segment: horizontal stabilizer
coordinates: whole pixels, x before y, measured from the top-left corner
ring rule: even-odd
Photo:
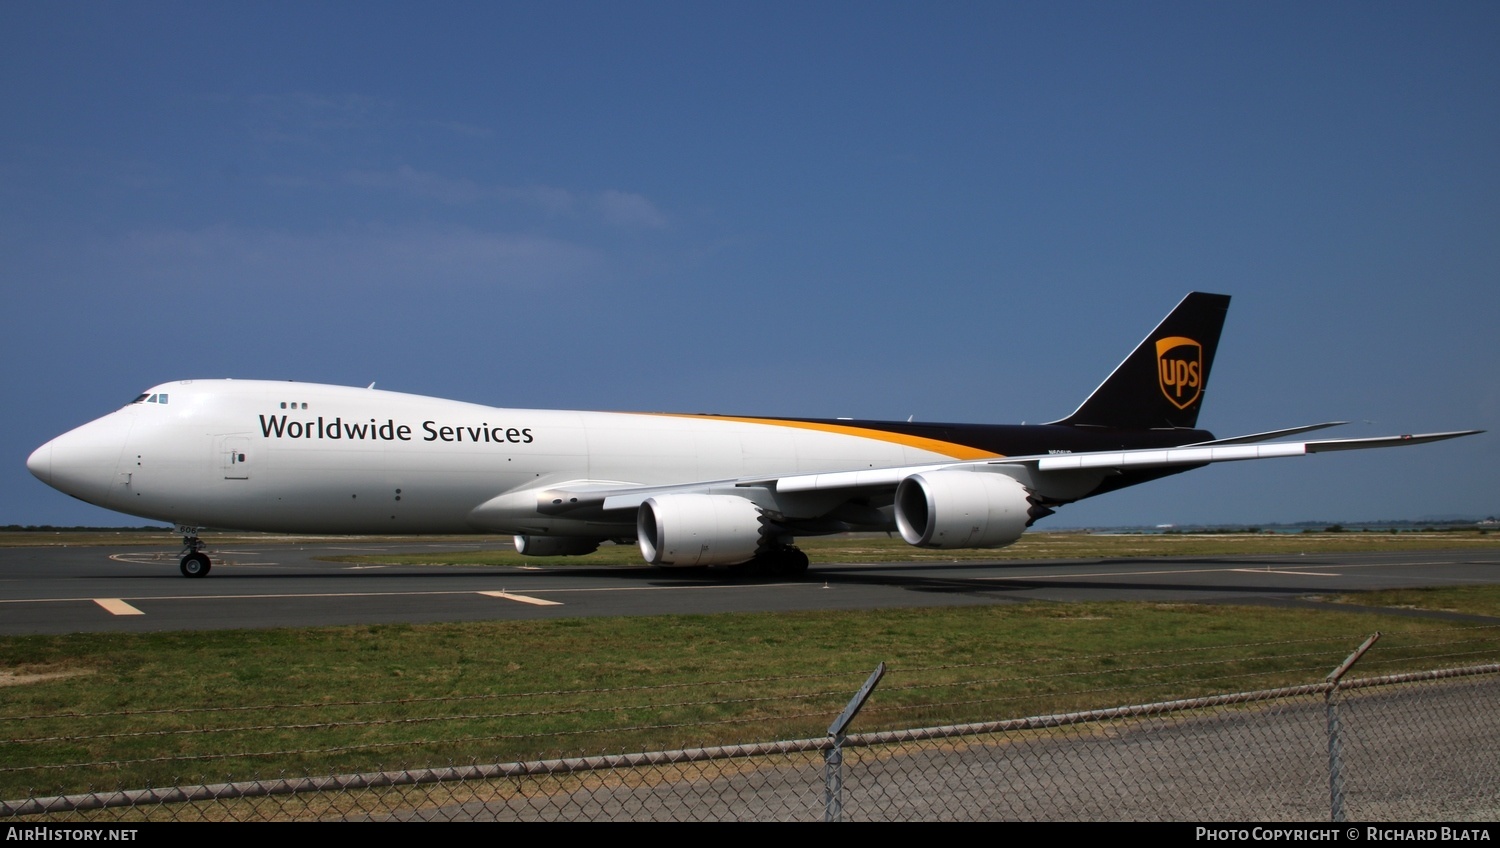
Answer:
[[[1191,444],[1183,447],[1199,447],[1255,443],[1343,425],[1348,421],[1336,421],[1257,433]]]

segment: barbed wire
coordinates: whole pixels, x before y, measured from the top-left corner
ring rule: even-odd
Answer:
[[[411,725],[440,722],[494,720],[521,718],[553,717],[604,712],[623,712],[637,710],[740,705],[756,703],[793,701],[825,697],[847,698],[847,691],[830,691],[756,698],[741,698],[676,702],[661,704],[612,705],[507,713],[487,713],[340,721],[317,723],[238,726],[217,728],[207,727],[126,732],[107,734],[21,738],[6,740],[14,744],[35,744],[61,742],[80,742],[132,738],[229,733],[326,730],[394,725]]]
[[[847,690],[829,690],[768,696],[608,705],[492,713],[474,713],[316,722],[182,728],[102,733],[7,738],[7,744],[75,743],[158,737],[317,731],[456,722],[543,718],[602,713],[709,707],[720,708],[758,704],[846,697]],[[1214,666],[1247,661],[1233,657],[1185,663],[1111,667],[1010,678],[978,678],[887,686],[882,694],[948,690],[963,687],[1009,685]],[[1035,692],[1010,696],[954,701],[931,701],[916,705],[896,705],[872,708],[876,711],[949,708],[1035,699]],[[466,702],[489,698],[485,696],[466,696],[461,698],[411,699],[340,703],[339,707],[357,707]],[[1314,667],[1282,667],[1272,670],[1195,678],[1198,683],[1306,672]],[[1054,697],[1079,697],[1138,688],[1153,684],[1138,682],[1048,694]],[[71,718],[124,717],[169,714],[173,711],[142,711],[135,713],[72,714]],[[600,694],[680,688],[674,687],[628,687],[592,690]],[[980,663],[900,672],[894,673],[912,677],[928,671],[981,667]],[[186,713],[243,712],[236,706],[221,709],[197,708]],[[761,721],[786,721],[786,714],[760,717]],[[326,709],[332,705],[312,704],[301,708]],[[700,722],[700,726],[712,726],[717,720]],[[797,679],[823,679],[819,676],[801,676]]]
[[[670,683],[513,692],[358,701],[330,701],[211,707],[191,707],[142,710],[124,710],[90,713],[69,712],[7,716],[0,716],[0,721],[25,721],[76,718],[129,717],[271,710],[317,709],[339,707],[391,706],[411,704],[441,703],[520,698],[556,697],[574,695],[589,695],[636,691],[648,691],[735,685],[750,683],[773,683],[823,679],[831,680],[852,678],[863,679],[869,672],[865,670],[734,679],[718,681],[693,681]]]
[[[335,754],[407,747],[416,748],[473,743],[601,734],[656,731],[703,727],[704,723],[676,723],[560,730],[550,730],[544,734],[514,734],[471,735],[441,740],[415,740],[367,743],[352,745],[305,749],[286,749],[271,751],[178,755],[146,758],[13,767],[0,767],[0,772],[59,770],[94,768],[113,768],[163,762],[188,762],[233,759],[249,759],[277,756],[304,756],[312,754]],[[765,718],[726,718],[715,721],[714,725],[730,725],[762,722]],[[808,713],[777,717],[781,719],[826,718],[827,712]]]

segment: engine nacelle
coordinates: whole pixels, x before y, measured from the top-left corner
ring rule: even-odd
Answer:
[[[900,482],[895,497],[895,518],[903,540],[914,546],[941,549],[1003,547],[1019,539],[1033,518],[1029,493],[1019,482],[1003,474],[955,470],[941,470],[911,475]]]
[[[597,549],[601,540],[588,537],[560,536],[531,536],[518,534],[513,537],[515,548],[519,554],[527,556],[571,556],[591,554]]]
[[[731,495],[685,494],[663,494],[649,498],[640,505],[637,518],[637,536],[642,555],[650,563],[663,566],[689,566],[743,563],[753,558],[762,543],[763,527],[760,508],[747,499]]]

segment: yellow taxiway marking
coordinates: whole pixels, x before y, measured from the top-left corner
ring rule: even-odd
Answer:
[[[120,599],[114,598],[96,598],[92,600],[102,608],[114,615],[145,615],[142,611]]]
[[[528,596],[511,594],[502,590],[503,591],[481,591],[479,594],[492,597],[540,606],[561,605],[561,602],[552,601]]]

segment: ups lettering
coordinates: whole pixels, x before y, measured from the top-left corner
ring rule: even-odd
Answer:
[[[1161,381],[1164,386],[1173,386],[1177,397],[1182,397],[1184,386],[1191,389],[1199,387],[1199,363],[1195,361],[1161,359],[1159,363]]]

